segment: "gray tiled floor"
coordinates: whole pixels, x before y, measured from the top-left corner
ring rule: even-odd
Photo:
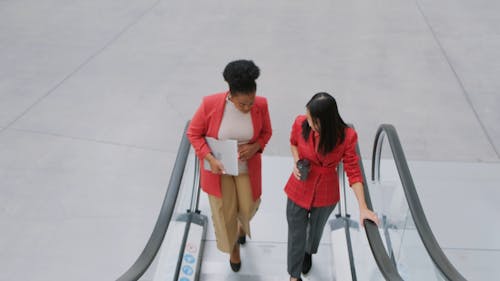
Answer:
[[[364,159],[369,159],[374,133],[379,123],[392,123],[397,127],[414,172],[423,203],[439,240],[471,280],[481,280],[474,272],[481,267],[489,274],[500,275],[485,264],[477,263],[478,257],[496,257],[500,249],[497,237],[499,209],[495,203],[500,197],[496,190],[500,149],[499,82],[500,4],[493,0],[341,1],[320,0],[313,3],[287,0],[242,3],[224,0],[206,2],[135,0],[118,1],[6,0],[0,2],[0,280],[113,280],[129,267],[141,251],[156,219],[185,122],[190,118],[203,95],[227,89],[220,74],[226,62],[236,58],[253,58],[262,69],[258,93],[268,97],[275,132],[265,154],[271,157],[289,157],[287,142],[291,120],[302,111],[307,100],[314,92],[324,90],[335,93],[345,120],[357,125]],[[472,232],[459,235],[447,231],[463,221],[475,223]],[[442,201],[455,202],[455,208],[445,208]],[[482,235],[478,241],[467,238],[472,234]],[[435,173],[436,166],[449,174]]]

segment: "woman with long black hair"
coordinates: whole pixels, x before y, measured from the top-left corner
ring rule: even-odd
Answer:
[[[348,127],[339,114],[337,104],[334,98],[327,93],[321,92],[314,95],[306,106],[306,114],[297,116],[293,125],[290,138],[291,150],[294,161],[293,171],[285,187],[285,191],[288,197],[286,214],[288,225],[288,242],[287,265],[291,280],[301,280],[301,273],[307,274],[312,266],[312,255],[317,252],[325,224],[340,198],[339,191],[339,183],[336,168],[339,162],[342,161],[349,180],[349,184],[354,191],[358,201],[361,222],[366,218],[378,223],[376,215],[367,208],[364,198],[362,174],[358,162],[359,157],[356,152],[357,134],[353,128]],[[306,170],[298,169],[305,161]]]

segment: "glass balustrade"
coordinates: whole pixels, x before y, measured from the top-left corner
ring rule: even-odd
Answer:
[[[145,273],[139,280],[143,281],[174,280],[175,272],[179,258],[179,248],[182,244],[185,227],[184,219],[187,211],[190,207],[193,191],[194,180],[195,168],[195,156],[192,152],[188,158],[177,200],[174,208],[174,212],[166,233],[161,247],[151,265]]]

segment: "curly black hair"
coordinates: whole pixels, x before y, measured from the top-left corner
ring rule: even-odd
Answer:
[[[252,94],[256,92],[256,84],[255,80],[259,77],[260,73],[260,69],[256,66],[254,62],[250,60],[236,60],[227,64],[223,72],[223,76],[225,81],[229,84],[230,93],[234,95],[238,93],[247,94]]]

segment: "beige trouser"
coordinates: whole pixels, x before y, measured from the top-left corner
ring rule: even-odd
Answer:
[[[244,232],[250,236],[250,220],[255,214],[261,200],[253,201],[252,191],[248,174],[241,174],[237,176],[222,175],[221,180],[222,198],[210,195],[208,195],[214,228],[217,241],[217,246],[220,251],[230,253],[234,246],[238,237],[238,224],[240,224]]]

